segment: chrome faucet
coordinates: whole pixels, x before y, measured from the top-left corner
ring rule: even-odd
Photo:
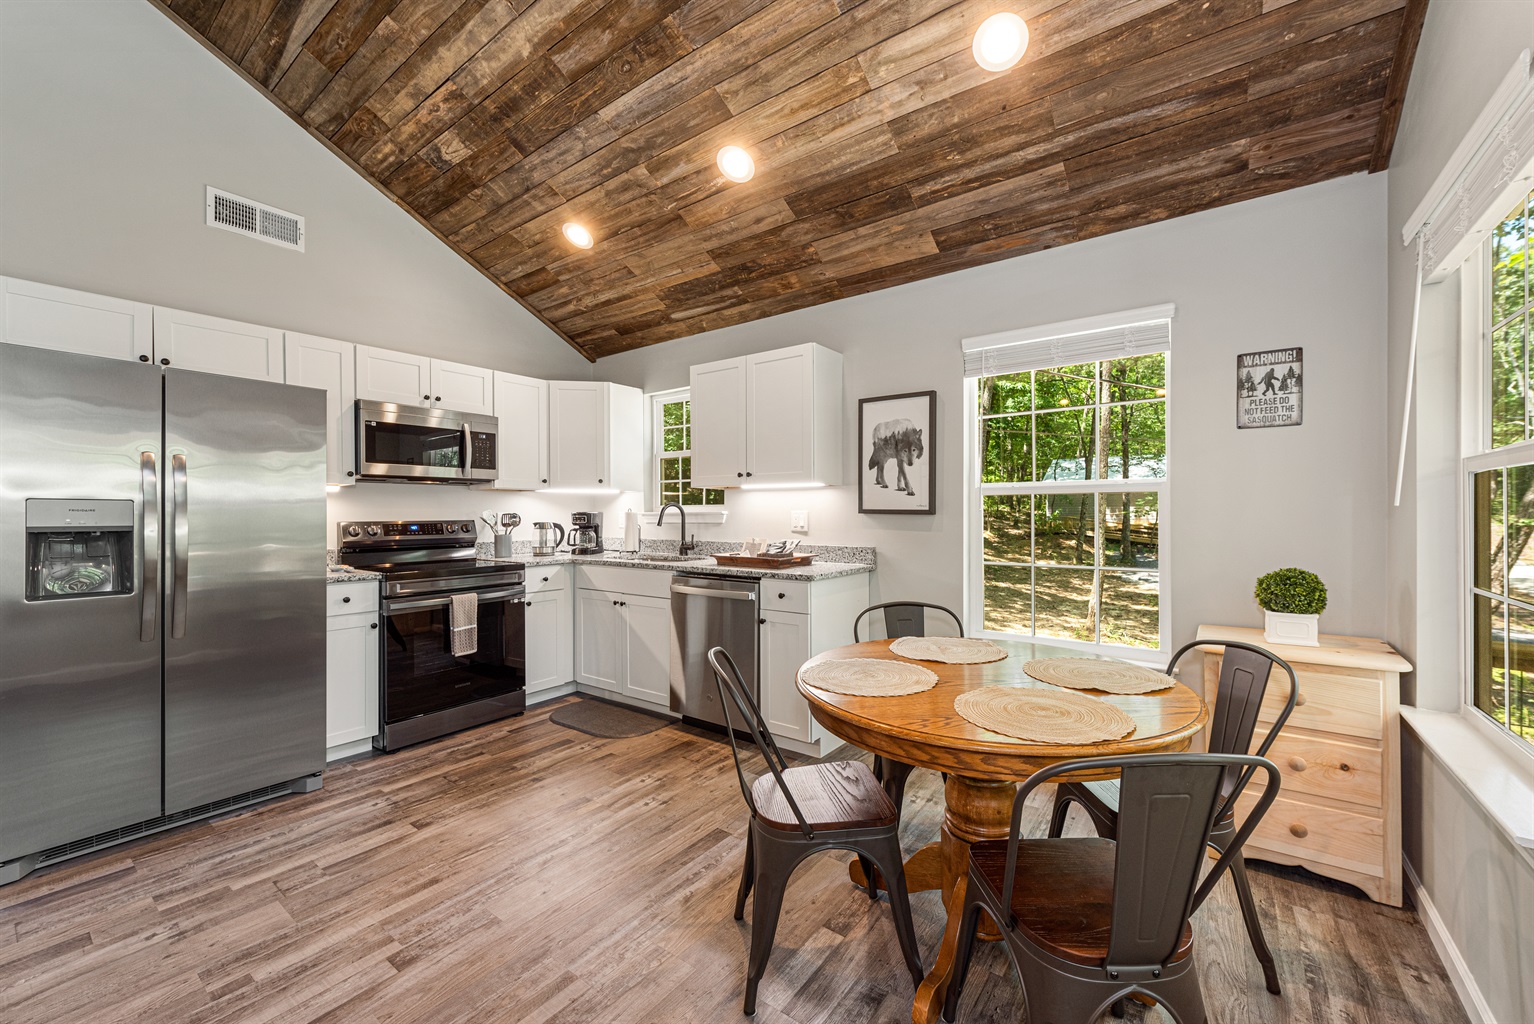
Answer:
[[[687,531],[685,509],[679,504],[675,502],[667,502],[661,508],[657,523],[658,527],[663,525],[665,516],[668,509],[675,508],[679,514],[680,520],[681,533],[678,551],[678,556],[686,556],[695,550],[696,546],[695,537],[689,542]]]

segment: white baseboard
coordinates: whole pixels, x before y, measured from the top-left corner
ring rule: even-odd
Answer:
[[[1446,926],[1409,860],[1403,859],[1404,873],[1412,890],[1413,898],[1425,927],[1467,1014],[1474,1024],[1498,1024],[1475,979]]]

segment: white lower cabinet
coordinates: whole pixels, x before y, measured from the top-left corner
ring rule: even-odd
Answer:
[[[620,608],[623,613],[628,661],[623,692],[636,699],[659,705],[670,706],[670,643],[671,619],[669,599],[635,595],[623,595]]]
[[[763,611],[759,627],[760,686],[762,710],[770,731],[777,738],[788,738],[807,743],[815,742],[814,724],[806,701],[796,688],[796,676],[799,669],[812,655],[810,615],[787,612]]]
[[[659,709],[669,709],[671,621],[669,596],[670,572],[657,570],[585,565],[576,567],[576,681],[584,687]]]
[[[577,682],[621,693],[626,674],[627,648],[627,632],[619,603],[622,597],[615,593],[580,588],[576,593],[576,626],[575,667]]]
[[[326,746],[330,757],[346,756],[366,747],[377,732],[379,724],[379,588],[375,581],[327,584],[327,697]]]
[[[526,694],[529,703],[535,702],[543,693],[568,684],[574,679],[574,616],[568,568],[561,566],[533,566],[528,568],[525,624]]]

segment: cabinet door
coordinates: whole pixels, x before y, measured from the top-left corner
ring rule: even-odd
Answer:
[[[496,371],[494,375],[494,411],[499,427],[499,475],[494,484],[497,489],[535,490],[549,485],[548,405],[548,382],[532,378]]]
[[[813,723],[807,702],[796,688],[796,673],[811,655],[810,615],[764,610],[759,630],[762,709],[772,735],[807,742],[813,742]]]
[[[569,610],[567,591],[555,590],[531,595],[525,599],[527,693],[529,698],[540,691],[555,687],[570,680],[568,669],[571,661],[568,651],[570,628],[567,622],[563,630],[559,629],[561,610],[568,620]],[[562,633],[565,642],[565,656],[561,658],[560,638]]]
[[[80,354],[148,362],[152,355],[152,309],[150,305],[11,278],[0,278],[0,341]]]
[[[627,639],[627,675],[625,693],[634,698],[663,706],[670,706],[670,655],[671,615],[669,599],[631,595],[620,595],[621,609],[624,613]]]
[[[432,397],[430,367],[431,360],[427,357],[359,345],[356,348],[356,392],[358,399],[418,406],[430,406]]]
[[[615,691],[622,691],[627,650],[626,627],[619,603],[621,595],[602,591],[581,589],[576,591],[576,613],[575,676],[578,681]]]
[[[327,693],[326,746],[330,747],[373,737],[378,730],[379,664],[378,618],[371,613],[330,616],[327,621]]]
[[[605,487],[607,474],[607,384],[599,382],[549,381],[549,478],[551,487]]]
[[[327,398],[327,484],[344,486],[355,484],[355,347],[352,343],[291,332],[285,334],[286,383],[326,390]]]
[[[466,413],[492,415],[494,406],[494,372],[487,369],[432,358],[430,368],[431,392],[434,406]]]
[[[814,409],[813,396],[814,371],[812,346],[802,346],[747,356],[747,483],[796,483],[814,480],[813,451]]]
[[[277,329],[162,307],[155,307],[153,316],[154,328],[154,358],[161,364],[190,370],[282,383],[285,377],[283,332]]]
[[[693,486],[704,487],[737,486],[743,482],[747,464],[747,416],[746,359],[738,358],[690,367],[691,469]]]

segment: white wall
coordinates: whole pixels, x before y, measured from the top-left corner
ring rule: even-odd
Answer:
[[[1174,642],[1190,639],[1200,622],[1259,626],[1262,615],[1250,596],[1254,579],[1268,569],[1295,564],[1320,572],[1331,590],[1325,631],[1378,636],[1384,634],[1385,537],[1380,527],[1385,475],[1383,368],[1385,281],[1379,247],[1385,216],[1385,183],[1381,177],[1356,176],[599,360],[596,375],[653,391],[686,384],[690,363],[815,341],[844,353],[847,479],[856,481],[853,450],[858,398],[935,388],[938,392],[938,497],[935,517],[858,515],[855,486],[803,492],[728,492],[729,522],[704,536],[788,535],[790,509],[809,509],[812,542],[874,545],[879,550],[878,597],[916,597],[960,607],[964,553],[962,493],[963,415],[960,338],[1166,302],[1177,303],[1170,392],[1173,495],[1170,532]],[[1238,431],[1234,423],[1236,354],[1296,344],[1305,348],[1305,422],[1301,427]]]
[[[0,273],[17,277],[551,378],[590,379],[589,363],[321,145],[169,19],[142,0],[7,1],[0,4]],[[204,225],[204,189],[209,184],[306,216],[306,251],[301,254]]]
[[[1460,583],[1457,564],[1459,387],[1457,354],[1460,302],[1460,274],[1423,290],[1417,401],[1407,449],[1407,470],[1400,509],[1388,509],[1389,535],[1388,582],[1390,630],[1401,650],[1418,666],[1402,697],[1422,707],[1454,712],[1461,704],[1463,672],[1459,656]],[[1506,838],[1478,802],[1408,728],[1404,741],[1403,806],[1405,855],[1419,877],[1470,977],[1492,1019],[1506,1023],[1534,1020],[1534,933],[1529,924],[1534,898],[1534,867]],[[1441,0],[1429,5],[1389,173],[1388,222],[1383,241],[1389,266],[1390,441],[1392,483],[1398,446],[1413,297],[1414,251],[1402,246],[1399,232],[1521,51],[1534,44],[1534,4],[1524,0]]]

